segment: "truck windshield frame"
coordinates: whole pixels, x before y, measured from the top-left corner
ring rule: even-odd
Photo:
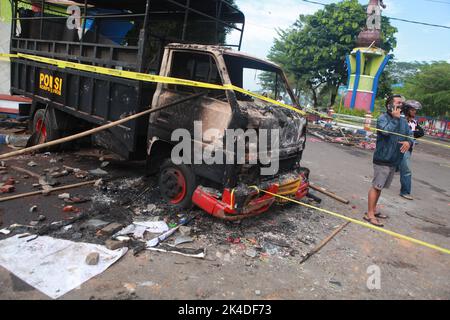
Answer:
[[[236,86],[243,88],[249,91],[257,93],[281,102],[290,105],[299,106],[294,94],[293,93],[283,72],[278,66],[258,59],[254,59],[238,55],[223,54],[223,56],[231,83]],[[236,93],[237,100],[242,101],[254,101],[254,98],[241,93]],[[246,83],[249,79],[249,75],[247,70],[255,73],[250,80],[250,84]],[[254,89],[259,85],[265,89]],[[258,77],[256,75],[260,73]]]

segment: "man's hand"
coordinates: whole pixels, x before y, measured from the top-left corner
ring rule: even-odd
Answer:
[[[391,113],[392,117],[397,118],[397,119],[400,118],[401,114],[401,108],[399,107],[394,106],[392,111]]]
[[[407,141],[403,141],[399,142],[399,144],[403,144],[402,145],[400,149],[401,153],[403,153],[407,152],[410,148],[410,143]]]

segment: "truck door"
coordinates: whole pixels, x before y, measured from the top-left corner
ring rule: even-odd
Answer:
[[[152,107],[157,107],[189,96],[193,94],[204,92],[203,96],[169,108],[157,113],[153,114],[150,119],[151,126],[160,131],[162,128],[168,134],[178,128],[184,128],[190,131],[193,136],[194,121],[202,121],[202,132],[212,128],[222,131],[227,128],[231,117],[231,108],[226,97],[224,90],[220,90],[208,89],[183,85],[163,84],[160,90],[157,91],[156,104]],[[167,75],[172,77],[222,85],[222,80],[218,70],[217,64],[213,55],[206,53],[187,51],[174,51],[170,53],[169,65],[167,67]]]

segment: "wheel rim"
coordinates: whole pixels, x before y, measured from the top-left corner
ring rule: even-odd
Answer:
[[[38,144],[44,143],[46,141],[47,137],[47,132],[46,128],[45,123],[42,118],[41,118],[37,120],[35,128],[35,132],[39,135],[39,139]]]
[[[162,193],[169,199],[170,203],[174,204],[178,204],[185,198],[187,191],[187,187],[186,180],[183,174],[179,169],[173,168],[168,168],[163,170],[161,176],[162,184],[161,182]]]

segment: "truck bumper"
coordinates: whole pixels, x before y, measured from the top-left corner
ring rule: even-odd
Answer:
[[[192,199],[193,203],[208,213],[216,217],[227,220],[238,220],[243,218],[255,216],[267,211],[274,202],[283,203],[288,202],[288,200],[279,198],[263,192],[258,193],[257,189],[250,186],[244,186],[231,190],[227,188],[223,190],[221,197],[208,189],[200,186],[194,192]],[[267,191],[271,193],[298,200],[306,196],[309,188],[309,183],[307,173],[302,172],[295,176],[266,183],[262,186],[258,186],[259,189]]]

